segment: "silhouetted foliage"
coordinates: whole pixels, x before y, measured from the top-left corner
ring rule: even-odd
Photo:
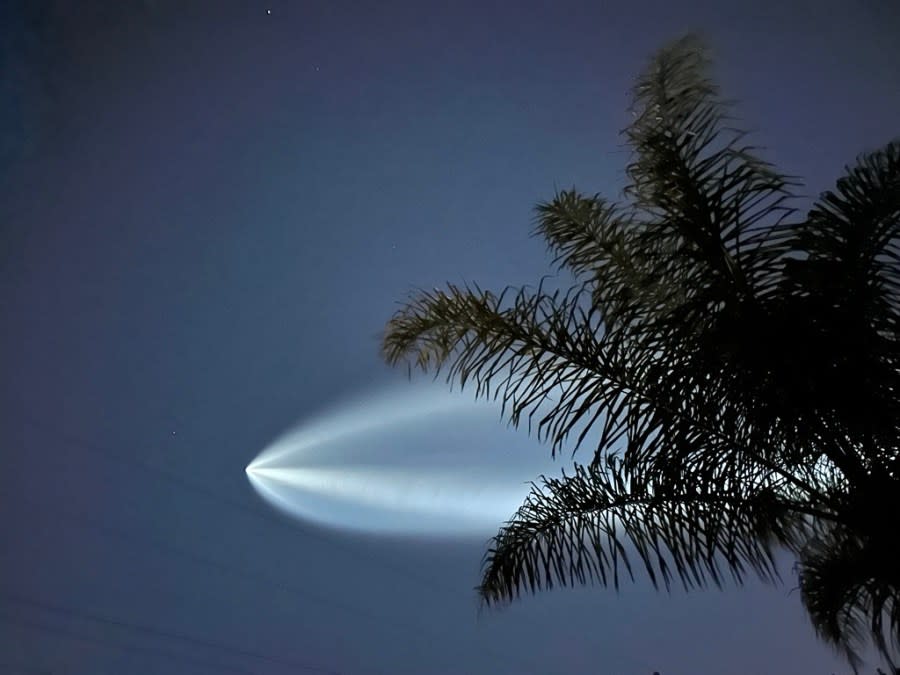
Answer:
[[[699,587],[754,575],[770,581],[778,578],[773,555],[779,547],[794,553],[802,601],[819,636],[842,648],[855,669],[858,649],[870,638],[887,661],[900,644],[900,561],[897,532],[900,521],[900,433],[898,322],[900,318],[900,142],[864,155],[802,218],[792,205],[794,182],[757,157],[709,77],[706,50],[690,36],[659,51],[633,87],[633,122],[624,133],[633,153],[622,203],[565,190],[537,208],[537,231],[576,281],[567,293],[511,288],[497,295],[474,286],[416,293],[389,321],[383,343],[385,360],[445,373],[450,381],[474,385],[477,395],[501,399],[513,424],[527,423],[556,452],[591,442],[592,461],[535,486],[521,508],[500,530],[485,558],[480,594],[485,603],[500,603],[539,589],[597,582],[614,587],[641,567],[656,586]]]

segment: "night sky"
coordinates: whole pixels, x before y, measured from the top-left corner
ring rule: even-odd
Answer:
[[[566,2],[150,2],[24,0],[2,3],[0,178],[0,353],[2,469],[0,473],[0,672],[87,675],[222,673],[475,674],[747,675],[849,672],[808,626],[787,565],[785,586],[657,595],[648,584],[545,593],[502,610],[479,611],[474,589],[487,536],[447,539],[353,533],[289,519],[258,497],[243,474],[246,465],[281,432],[355,397],[402,385],[406,373],[390,371],[378,358],[379,336],[386,320],[412,288],[473,281],[488,289],[536,282],[551,267],[542,243],[530,237],[535,203],[570,185],[615,196],[623,184],[625,160],[618,131],[627,124],[628,86],[656,48],[690,30],[705,36],[714,49],[718,79],[770,160],[806,181],[808,195],[825,190],[858,152],[877,148],[900,132],[900,10],[895,0]],[[512,469],[548,450],[498,421],[461,429],[461,455]],[[392,444],[411,458],[428,456],[430,435],[397,431]]]

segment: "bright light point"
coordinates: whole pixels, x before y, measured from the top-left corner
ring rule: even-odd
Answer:
[[[250,484],[267,502],[295,517],[343,529],[399,534],[463,535],[491,533],[510,518],[529,492],[529,483],[541,474],[559,471],[550,464],[547,449],[502,425],[497,406],[471,401],[471,394],[453,394],[436,386],[407,386],[401,391],[387,391],[355,401],[298,427],[275,441],[245,468]]]

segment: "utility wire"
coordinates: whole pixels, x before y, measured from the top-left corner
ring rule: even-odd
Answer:
[[[51,671],[40,670],[34,669],[23,665],[4,662],[0,662],[0,671],[4,672],[17,673],[24,675],[52,675]]]
[[[0,588],[0,596],[9,602],[34,608],[42,611],[117,627],[150,635],[179,641],[196,646],[230,653],[241,657],[255,659],[290,668],[323,675],[342,675],[337,671],[292,660],[269,656],[255,651],[239,648],[173,631],[164,630],[156,627],[134,623],[106,615],[78,610],[70,607],[44,602]]]
[[[157,538],[146,535],[135,535],[128,531],[110,526],[95,519],[80,515],[75,515],[70,511],[49,513],[41,513],[39,509],[44,505],[28,498],[21,500],[32,507],[31,514],[59,520],[66,520],[83,529],[97,532],[104,536],[121,540],[173,556],[182,557],[196,564],[205,565],[230,575],[266,586],[289,592],[304,600],[342,611],[371,621],[381,627],[389,628],[406,637],[412,632],[425,633],[436,639],[443,637],[439,631],[433,630],[419,623],[399,621],[390,617],[370,611],[350,603],[336,601],[333,597],[316,593],[268,574],[248,570],[209,558],[167,543]],[[496,653],[492,655],[500,659]]]
[[[54,428],[25,411],[20,418],[31,426],[61,439],[69,444],[98,455],[112,458],[122,463],[132,465],[191,492],[267,523],[289,531],[295,536],[298,530],[293,524],[273,517],[243,502],[221,494],[203,485],[183,478],[176,474],[77,435]],[[242,571],[225,564],[157,541],[154,546],[234,574],[245,576],[285,589],[319,603],[324,603],[357,614],[363,615],[381,625],[385,624],[386,617],[368,612],[347,603],[336,603],[333,598],[327,598],[298,587],[259,573]],[[303,534],[341,550],[370,567],[374,564],[395,574],[407,581],[412,580],[432,591],[457,594],[459,589],[437,584],[434,580],[417,574],[410,569],[395,565],[375,557],[363,556],[355,549],[343,545],[333,539],[312,530],[303,530]],[[412,629],[422,633],[425,627],[421,624],[403,624],[389,620],[387,624],[406,634]],[[485,652],[506,665],[510,662],[509,655],[502,655],[486,646],[481,645]],[[139,541],[135,536],[119,531],[109,536]],[[534,672],[528,663],[519,661],[525,672]],[[109,533],[112,529],[105,525],[97,525],[95,520],[94,526]],[[442,637],[436,630],[433,637]]]
[[[269,512],[250,506],[246,502],[229,497],[198,483],[185,479],[177,474],[77,435],[50,426],[29,413],[23,411],[21,419],[31,426],[63,440],[69,444],[95,454],[112,458],[122,463],[131,465],[153,474],[159,478],[177,485],[183,489],[269,524],[288,531],[296,535],[299,528],[289,521],[271,516]],[[334,548],[339,549],[368,567],[376,565],[397,575],[407,581],[412,580],[434,591],[457,594],[459,589],[438,583],[434,579],[418,574],[415,570],[395,564],[367,553],[364,557],[357,549],[342,544],[333,538],[311,529],[302,529],[303,536],[321,541]]]
[[[172,545],[158,538],[147,535],[138,536],[128,531],[110,526],[96,519],[73,513],[69,510],[48,512],[42,508],[45,504],[27,498],[20,501],[32,507],[29,515],[55,520],[69,521],[74,526],[90,532],[95,532],[105,537],[124,541],[141,548],[157,551],[165,555],[182,557],[196,564],[205,565],[243,580],[271,586],[283,591],[288,591],[311,602],[339,609],[345,612],[371,619],[380,625],[387,625],[407,634],[411,630],[415,630],[416,626],[394,622],[384,616],[372,613],[348,603],[339,603],[327,597],[287,583],[272,576],[220,562]],[[211,595],[192,588],[191,593],[192,597],[218,602],[222,600],[222,595]],[[149,582],[142,587],[159,590],[162,594],[173,590],[157,583]],[[142,556],[142,554],[129,548],[122,548],[126,555]],[[297,613],[293,604],[291,608],[293,616],[303,619],[308,619]],[[377,672],[368,669],[361,671],[355,668],[355,672],[371,674]]]
[[[383,615],[370,612],[350,603],[336,601],[333,597],[308,590],[264,573],[249,570],[213,559],[167,543],[157,538],[146,535],[137,536],[125,530],[110,526],[95,519],[66,512],[53,513],[53,518],[62,518],[96,531],[108,537],[119,539],[141,546],[159,550],[168,554],[185,558],[195,563],[208,566],[227,574],[293,593],[300,598],[325,606],[370,619],[381,625],[389,625],[402,631],[408,631],[411,625],[394,622]],[[38,502],[26,500],[30,504],[38,507]]]
[[[41,632],[60,636],[82,642],[122,651],[148,653],[163,657],[169,660],[185,662],[214,672],[233,672],[242,675],[256,675],[251,671],[215,662],[202,660],[186,655],[154,647],[117,642],[117,641],[90,636],[75,632],[68,629],[24,619],[18,616],[14,617],[0,615],[0,621]],[[28,671],[35,673],[47,674],[42,671]]]

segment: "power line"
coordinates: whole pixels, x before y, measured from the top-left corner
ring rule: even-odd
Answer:
[[[110,526],[97,520],[80,514],[76,515],[69,511],[50,514],[40,512],[41,503],[26,498],[22,501],[32,506],[31,515],[38,515],[50,518],[67,520],[84,529],[96,531],[105,536],[122,540],[171,555],[182,557],[196,564],[202,564],[237,577],[292,593],[300,598],[370,620],[380,626],[390,628],[406,636],[411,631],[425,632],[440,638],[439,633],[416,623],[398,621],[387,616],[369,611],[352,604],[338,601],[326,595],[315,593],[291,583],[263,573],[251,571],[206,557],[169,544],[157,538],[146,535],[137,536],[127,531]]]
[[[371,620],[381,626],[388,626],[404,634],[411,630],[422,630],[421,625],[399,622],[383,615],[371,612],[350,603],[337,601],[332,597],[316,593],[264,573],[248,570],[203,556],[170,544],[157,538],[146,535],[137,536],[124,530],[110,526],[95,519],[65,511],[45,515],[54,519],[63,519],[73,523],[82,528],[96,531],[105,536],[126,541],[143,547],[161,551],[166,554],[185,558],[196,564],[206,565],[222,572],[257,583],[292,593],[305,600]],[[38,508],[43,504],[26,498],[24,502]],[[30,515],[38,515],[40,511],[32,510]]]
[[[287,530],[296,535],[299,528],[287,521],[274,518],[267,512],[250,506],[245,502],[226,496],[201,484],[185,479],[179,475],[80,436],[54,428],[25,411],[22,415],[23,421],[63,440],[72,445],[93,453],[113,458],[117,461],[137,467],[162,479],[177,485],[186,491],[191,492],[274,526]],[[432,590],[457,594],[460,589],[437,583],[434,579],[423,576],[409,568],[394,564],[369,554],[362,556],[357,549],[344,545],[332,538],[313,530],[303,529],[303,536],[321,541],[332,547],[340,550],[367,566],[376,565],[401,577],[405,580],[412,580]]]
[[[289,523],[271,516],[243,502],[221,494],[201,484],[187,480],[176,474],[77,435],[55,429],[25,411],[21,420],[76,447],[129,464],[179,486],[184,490],[191,492],[267,523],[297,534],[297,528]],[[285,589],[314,601],[361,615],[384,626],[386,617],[371,613],[349,604],[335,602],[333,598],[326,598],[285,582],[254,572],[248,572],[177,548],[165,543],[157,542],[153,546],[233,574],[244,576]],[[409,569],[388,563],[375,557],[362,557],[359,552],[315,531],[304,529],[303,534],[341,550],[368,566],[376,565],[401,577],[407,581],[412,580],[433,590],[458,594],[458,589],[436,584],[434,580],[417,574]],[[423,624],[402,624],[388,619],[387,623],[397,630],[405,632],[409,630],[423,631]],[[481,646],[486,653],[506,664],[510,656],[500,654],[486,646]],[[141,542],[132,535],[119,531],[109,536]],[[102,531],[114,532],[114,528],[94,522],[94,527]],[[525,672],[533,672],[527,662],[519,661]],[[67,512],[64,517],[71,517]]]
[[[171,555],[182,557],[196,564],[205,565],[228,574],[289,591],[305,599],[313,602],[356,614],[366,615],[365,611],[349,603],[336,602],[333,598],[313,592],[260,572],[252,571],[207,557],[173,545],[150,535],[137,536],[124,530],[105,524],[98,520],[80,514],[76,516],[70,512],[59,512],[47,517],[66,519],[83,528],[94,530],[105,536],[122,540]],[[382,622],[386,619],[382,615],[368,614],[368,618]],[[26,498],[25,502],[37,507],[42,506],[37,502]],[[32,511],[32,516],[37,512]]]
[[[244,675],[256,675],[251,671],[215,662],[202,660],[186,655],[154,647],[124,643],[120,643],[115,641],[77,633],[67,629],[21,618],[0,615],[0,621],[27,628],[49,634],[53,634],[78,641],[123,651],[149,653],[171,660],[187,663],[216,672],[228,671]],[[50,675],[42,671],[29,671],[27,672],[43,675]]]
[[[286,667],[324,675],[342,675],[337,671],[292,660],[269,656],[255,651],[234,647],[178,632],[165,630],[151,626],[139,624],[100,614],[78,610],[73,608],[41,601],[2,589],[0,589],[0,596],[13,603],[27,606],[58,615],[72,617],[143,633],[155,636],[179,641],[208,649],[231,653],[238,656],[255,659]]]
[[[0,671],[14,673],[19,673],[23,675],[52,675],[51,671],[38,670],[23,665],[4,662],[0,662]]]
[[[69,510],[50,513],[41,511],[42,503],[27,498],[20,501],[31,507],[30,515],[56,520],[64,520],[87,531],[94,531],[108,538],[119,539],[152,550],[157,550],[167,555],[183,557],[196,564],[204,564],[237,577],[245,577],[251,581],[291,592],[308,600],[340,609],[353,614],[366,616],[367,612],[347,603],[337,603],[330,599],[310,592],[267,575],[246,570],[210,559],[171,545],[155,537],[144,536],[136,536],[127,531],[109,526],[96,519],[73,513]],[[411,627],[391,621],[380,615],[368,613],[368,617],[382,625],[387,624],[399,631],[408,631]],[[222,599],[221,595],[214,596],[200,592],[195,588],[190,592],[194,597],[217,601]],[[154,588],[162,592],[169,590],[158,584],[149,581],[144,583],[143,588]],[[127,554],[140,556],[142,554],[123,548]],[[377,672],[368,669],[361,671],[355,668],[355,672],[368,673]],[[300,617],[291,605],[294,615]]]

